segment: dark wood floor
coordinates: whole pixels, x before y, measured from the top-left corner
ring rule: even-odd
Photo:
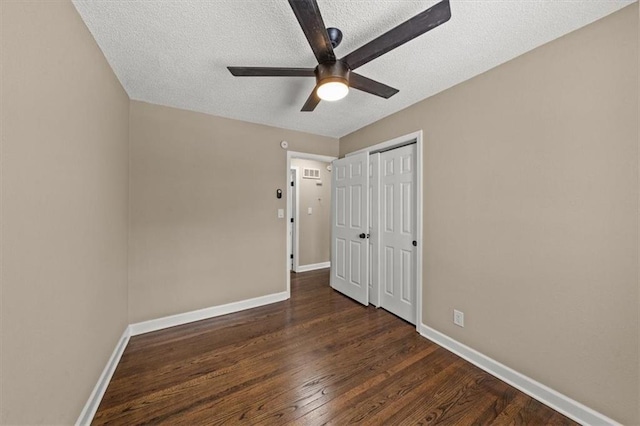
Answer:
[[[414,327],[381,309],[363,307],[331,289],[328,284],[328,270],[293,274],[291,300],[131,338],[94,419],[94,424],[237,424],[384,424],[501,424],[562,425],[575,424],[568,419],[442,348],[419,336]]]

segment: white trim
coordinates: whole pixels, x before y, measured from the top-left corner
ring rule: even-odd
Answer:
[[[296,170],[295,183],[294,182],[295,201],[295,205],[291,207],[295,213],[293,226],[295,229],[294,237],[295,239],[295,244],[293,252],[293,271],[298,273],[299,265],[299,242],[300,228],[299,224],[300,220],[300,211],[299,207],[300,203],[300,168],[296,166],[291,167]]]
[[[93,419],[117,366],[128,343],[131,335],[129,326],[127,326],[124,331],[99,378],[88,399],[75,424],[77,426],[89,425]]]
[[[298,266],[297,270],[294,272],[304,272],[316,270],[326,268],[330,268],[330,261],[325,262]]]
[[[405,136],[406,139],[416,138],[416,169],[417,173],[416,190],[417,218],[416,216],[416,239],[417,243],[416,262],[416,327],[417,332],[420,324],[422,324],[423,318],[422,300],[423,296],[423,204],[423,168],[424,160],[423,137],[423,131],[419,130],[418,132]]]
[[[346,154],[346,156],[349,156],[365,152],[369,154],[397,147],[409,144],[415,141],[416,145],[416,204],[417,209],[416,213],[417,217],[416,232],[417,249],[416,254],[416,330],[420,333],[420,325],[422,321],[422,288],[423,284],[422,280],[423,272],[423,176],[423,131],[420,130],[415,132],[405,135],[371,146]]]
[[[293,248],[289,250],[289,254],[293,254],[293,260],[291,269],[295,272],[299,272],[299,218],[300,178],[299,180],[300,172],[300,168],[297,166],[291,166],[290,170],[296,171],[295,172],[293,191],[295,194],[295,198],[289,190],[287,201],[287,210],[291,212],[288,218],[288,227],[292,227],[290,218],[294,218],[293,227]],[[295,201],[295,205],[291,204]],[[290,190],[291,187],[287,188]]]
[[[421,335],[475,365],[490,374],[496,377],[573,420],[584,425],[620,425],[618,422],[530,378],[475,350],[422,323],[419,331]]]
[[[345,154],[345,158],[346,157],[358,154],[364,152],[373,152],[385,150],[410,143],[414,140],[419,141],[417,140],[422,140],[422,130],[420,130],[415,132],[395,138],[394,139],[379,143],[375,145],[363,148],[362,149]]]
[[[289,211],[291,201],[289,196],[290,190],[289,179],[289,175],[291,167],[291,159],[294,158],[306,159],[331,163],[333,160],[337,159],[337,157],[314,154],[292,151],[287,151],[286,156],[286,169],[287,195],[287,205],[285,211]],[[291,263],[290,260],[291,246],[290,248],[291,241],[289,237],[290,225],[289,221],[285,227],[286,249],[285,258],[286,290],[287,298],[290,298],[291,291],[290,268]],[[294,261],[296,260],[294,254]]]
[[[288,159],[293,158],[312,160],[321,162],[330,163],[338,157],[328,156],[316,154],[292,151],[287,151],[287,155]]]
[[[286,229],[287,234],[286,238],[287,254],[286,258],[287,262],[287,276],[288,276],[291,270],[293,270],[293,263],[291,259],[293,249],[291,244],[292,242],[292,229],[290,219],[292,217],[292,194],[291,187],[290,183],[291,173],[294,170],[290,168],[288,170],[287,182],[286,201],[285,211],[286,209]],[[287,277],[287,291],[289,291],[289,278]],[[287,163],[289,166],[289,162],[287,159]]]
[[[287,292],[281,292],[244,300],[183,313],[169,316],[132,324],[129,326],[131,335],[134,336],[184,324],[228,314],[286,300],[290,297]]]

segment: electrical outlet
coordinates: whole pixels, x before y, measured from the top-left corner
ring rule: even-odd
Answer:
[[[453,314],[453,323],[461,327],[464,327],[464,313],[460,311],[454,309]]]

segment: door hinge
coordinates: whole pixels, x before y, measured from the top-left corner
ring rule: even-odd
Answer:
[[[292,224],[294,222],[294,218],[291,218],[290,221]]]
[[[293,188],[294,185],[294,182],[292,181],[291,180],[290,184]]]
[[[290,259],[293,259],[294,257],[292,253],[290,256]]]

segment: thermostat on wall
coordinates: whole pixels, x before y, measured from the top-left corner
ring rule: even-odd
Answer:
[[[281,141],[280,145],[283,149],[287,149],[288,147],[288,142],[283,140],[284,141]]]

